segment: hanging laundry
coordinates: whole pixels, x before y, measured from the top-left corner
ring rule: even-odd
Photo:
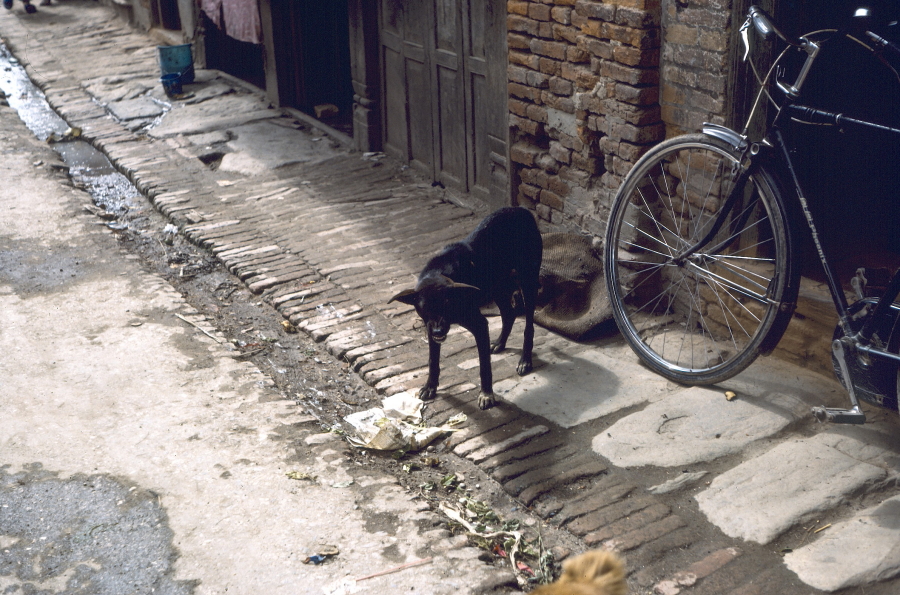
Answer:
[[[259,13],[259,0],[201,0],[201,8],[215,25],[229,36],[240,41],[256,44],[262,44],[261,23]]]

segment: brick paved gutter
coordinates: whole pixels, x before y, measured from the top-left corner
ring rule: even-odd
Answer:
[[[407,306],[386,303],[400,289],[411,284],[427,257],[442,245],[465,236],[484,213],[457,206],[446,195],[391,159],[349,154],[300,121],[265,104],[257,93],[213,72],[200,72],[196,95],[206,101],[176,103],[157,126],[142,131],[142,120],[115,120],[110,104],[151,94],[162,100],[155,49],[149,38],[122,25],[106,7],[73,0],[38,13],[42,20],[0,15],[0,34],[47,96],[49,103],[112,161],[189,239],[208,249],[259,296],[349,364],[380,393],[391,394],[420,386],[426,371],[426,346],[415,315]],[[451,437],[446,446],[479,466],[510,493],[550,521],[581,537],[587,546],[612,547],[627,554],[632,586],[644,593],[817,593],[783,565],[779,549],[798,547],[807,529],[799,526],[764,546],[729,537],[705,520],[692,498],[702,485],[658,496],[646,490],[684,471],[724,470],[740,462],[740,456],[704,466],[616,468],[592,450],[591,440],[644,403],[635,399],[612,414],[585,420],[577,432],[507,404],[484,412],[477,410],[473,342],[465,332],[453,332],[443,346],[441,396],[428,407],[428,421],[436,426],[461,410],[469,415],[469,428]],[[321,161],[260,168],[253,176],[241,172],[248,165],[228,161],[237,153],[230,130],[263,121],[296,133],[298,151],[314,154],[316,146],[329,156]],[[586,349],[539,328],[535,340],[536,359],[571,360]],[[494,383],[516,392],[515,353],[522,335],[517,325],[508,352],[494,356]],[[605,353],[636,369],[626,349],[613,339],[601,343]],[[866,593],[891,593],[900,586],[896,579],[868,585]],[[805,402],[783,408],[794,424]],[[681,390],[657,379],[658,394]],[[500,321],[491,321],[494,334]]]

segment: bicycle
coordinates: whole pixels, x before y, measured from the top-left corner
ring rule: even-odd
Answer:
[[[752,27],[764,38],[778,37],[787,45],[762,78],[751,58],[750,62],[760,87],[742,133],[716,124],[705,124],[700,133],[681,135],[662,142],[643,155],[626,176],[612,203],[604,248],[606,279],[614,317],[623,336],[646,366],[672,381],[690,385],[715,384],[738,374],[762,354],[769,354],[781,339],[795,310],[799,288],[799,221],[804,219],[819,257],[839,319],[832,344],[835,373],[848,391],[850,409],[814,407],[816,419],[844,423],[865,424],[860,400],[896,411],[900,366],[900,305],[894,302],[900,292],[900,271],[894,274],[880,299],[866,297],[861,283],[856,284],[858,300],[850,306],[824,250],[781,127],[787,117],[803,123],[866,127],[900,135],[900,129],[824,111],[799,103],[802,88],[822,45],[835,35],[846,35],[881,57],[900,63],[900,47],[862,26],[863,34],[829,29],[794,38],[782,32],[762,9],[752,6],[740,31],[746,48],[745,60],[750,53],[749,34]],[[773,106],[774,116],[760,140],[750,140],[747,132],[764,99]],[[789,51],[803,52],[803,63],[792,85],[774,74]],[[773,79],[783,98],[778,103],[768,90]],[[856,23],[870,16],[860,8]]]

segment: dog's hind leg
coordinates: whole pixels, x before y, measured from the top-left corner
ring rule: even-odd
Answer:
[[[522,293],[524,304],[525,314],[525,323],[523,347],[521,356],[517,368],[518,375],[523,376],[531,372],[533,368],[532,356],[534,333],[534,314],[536,306],[537,291],[537,287],[534,286],[522,287]]]
[[[513,295],[503,293],[495,296],[495,301],[500,312],[502,323],[501,333],[497,340],[491,343],[491,353],[500,353],[505,349],[507,341],[512,329],[516,316],[514,307],[511,300]]]

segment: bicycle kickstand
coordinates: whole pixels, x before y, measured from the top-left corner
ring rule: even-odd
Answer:
[[[841,339],[835,339],[832,344],[832,350],[839,364],[844,382],[847,388],[852,406],[850,409],[815,407],[811,411],[819,422],[829,421],[834,423],[857,424],[863,424],[867,421],[865,415],[860,408],[846,359],[847,352]]]

